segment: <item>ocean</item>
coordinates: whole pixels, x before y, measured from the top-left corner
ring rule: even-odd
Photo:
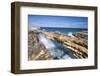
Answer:
[[[84,28],[58,28],[46,27],[41,27],[42,30],[50,32],[57,32],[67,35],[69,35],[75,32],[77,32],[88,31],[88,29]]]

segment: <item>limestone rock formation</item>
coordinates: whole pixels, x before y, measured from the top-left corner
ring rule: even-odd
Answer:
[[[73,35],[74,37],[69,36],[58,33],[52,32],[44,32],[44,33],[49,39],[56,40],[59,42],[60,42],[67,48],[71,50],[76,58],[87,58],[88,56],[88,41],[87,38],[88,40],[88,36],[87,32],[81,32],[73,33]]]
[[[28,34],[28,60],[48,60],[52,59],[52,58],[49,52],[38,40],[37,35],[37,31],[29,31]]]
[[[44,45],[40,43],[38,39],[37,34],[40,32],[45,35],[48,39],[55,40],[60,43],[62,43],[63,46],[70,50],[73,54],[73,56],[74,56],[78,59],[87,58],[88,56],[88,32],[76,32],[72,34],[74,36],[63,35],[65,34],[54,32],[49,32],[38,30],[32,30],[34,31],[29,31],[28,34],[28,60],[49,60],[53,59],[53,58],[48,50]]]
[[[88,32],[84,31],[85,32],[81,32],[73,33],[74,36],[78,38],[86,39],[87,41],[88,37]]]

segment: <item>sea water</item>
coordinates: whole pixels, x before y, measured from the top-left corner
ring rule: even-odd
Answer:
[[[60,28],[56,27],[58,28],[54,27],[41,27],[42,30],[50,32],[56,32],[61,33],[66,35],[70,35],[75,32],[77,32],[88,31],[88,29],[86,28]]]

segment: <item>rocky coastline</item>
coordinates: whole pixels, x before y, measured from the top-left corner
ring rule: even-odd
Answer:
[[[88,56],[88,50],[87,52],[88,48],[88,44],[87,35],[88,37],[87,32],[79,32],[73,33],[73,36],[75,37],[67,36],[63,35],[63,34],[52,32],[44,32],[45,35],[50,39],[57,40],[57,41],[62,43],[65,47],[71,50],[76,58],[87,58]]]
[[[46,48],[40,43],[39,42],[38,38],[37,37],[37,31],[33,30],[34,31],[29,31],[28,34],[28,60],[51,60],[52,58],[52,57]]]
[[[49,60],[53,59],[49,51],[47,51],[49,50],[44,47],[46,46],[44,46],[40,43],[38,39],[37,34],[41,32],[43,34],[49,39],[51,40],[55,40],[61,43],[62,43],[63,46],[67,48],[72,52],[73,52],[73,55],[78,59],[87,58],[88,56],[88,32],[84,31],[85,32],[76,32],[72,34],[74,36],[70,36],[55,32],[49,32],[38,30],[31,30],[33,31],[29,31],[28,34],[28,50],[29,48],[28,53],[28,60]]]

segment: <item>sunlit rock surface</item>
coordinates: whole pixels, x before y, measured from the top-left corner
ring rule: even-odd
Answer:
[[[52,59],[52,58],[49,52],[39,41],[37,36],[37,32],[35,31],[29,31],[28,36],[28,60],[48,60]]]
[[[86,32],[76,32],[69,35],[65,35],[58,32],[50,32],[42,31],[38,29],[39,30],[32,30],[28,32],[28,60],[45,60],[58,59],[75,59],[73,58],[78,59],[87,58],[88,56],[88,33]],[[63,51],[61,49],[55,48],[57,47],[53,44],[52,40],[54,40],[61,44],[62,45],[66,48],[69,49],[70,52],[67,54],[70,54],[71,51],[73,53],[71,53],[72,58]]]
[[[87,58],[88,56],[88,39],[87,41],[88,36],[87,32],[81,32],[73,33],[73,34],[72,38],[71,36],[66,36],[58,33],[52,32],[44,32],[45,35],[50,39],[57,40],[57,41],[62,43],[63,45],[69,49],[71,50],[69,51],[72,51],[74,56],[77,58]],[[73,36],[74,36],[74,37],[73,38]]]

